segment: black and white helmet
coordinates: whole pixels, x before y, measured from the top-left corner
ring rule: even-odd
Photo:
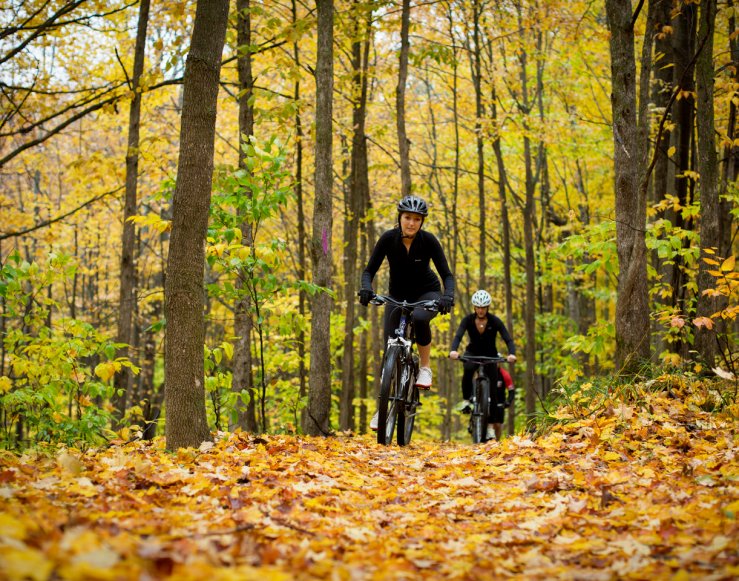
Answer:
[[[420,197],[413,195],[409,195],[402,198],[398,204],[398,213],[407,212],[415,213],[425,217],[428,215],[428,207],[425,201]]]
[[[483,290],[478,290],[473,294],[471,298],[471,302],[474,307],[488,307],[491,303],[491,296],[487,291]]]

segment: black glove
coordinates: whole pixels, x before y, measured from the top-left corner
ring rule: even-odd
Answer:
[[[371,300],[375,297],[375,293],[370,289],[362,288],[358,293],[359,301],[363,306],[367,306]]]
[[[510,407],[514,402],[515,398],[515,390],[511,389],[509,391],[508,389],[507,399],[505,405],[506,408]]]
[[[442,295],[438,301],[439,307],[439,313],[446,314],[450,312],[454,303],[454,300],[452,296]]]

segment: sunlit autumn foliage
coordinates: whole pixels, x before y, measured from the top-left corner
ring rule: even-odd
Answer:
[[[736,410],[706,411],[711,392],[705,384],[666,377],[651,384],[633,385],[629,396],[607,398],[593,409],[573,403],[555,413],[559,422],[539,436],[522,435],[483,445],[421,441],[404,448],[379,446],[369,437],[342,433],[330,438],[217,434],[213,444],[175,454],[165,453],[163,440],[123,442],[87,452],[59,448],[53,456],[5,454],[0,471],[0,577],[10,579],[389,579],[440,578],[469,579],[499,577],[535,579],[730,579],[739,576],[739,472]]]

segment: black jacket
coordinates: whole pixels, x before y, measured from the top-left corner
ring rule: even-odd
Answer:
[[[440,280],[430,267],[431,260],[444,283],[444,295],[454,297],[454,279],[440,243],[434,235],[424,230],[418,231],[408,251],[402,241],[400,228],[394,228],[383,233],[376,245],[362,274],[361,287],[367,289],[372,289],[372,281],[383,261],[387,257],[390,269],[389,284],[389,294],[397,300],[416,301],[421,295],[433,291],[441,292]]]
[[[489,313],[487,315],[487,325],[485,331],[481,334],[477,329],[475,323],[476,313],[471,313],[463,318],[460,324],[452,343],[451,350],[456,352],[465,333],[469,335],[470,341],[467,347],[467,352],[473,355],[494,357],[498,355],[496,344],[496,338],[499,333],[501,337],[505,342],[508,350],[508,354],[515,354],[515,345],[512,338],[501,319],[496,316]]]

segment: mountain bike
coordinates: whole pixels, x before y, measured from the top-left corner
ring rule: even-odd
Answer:
[[[502,408],[506,407],[505,398],[500,396],[501,390],[497,389],[498,379],[497,364],[506,362],[507,358],[469,355],[462,355],[457,360],[462,362],[469,361],[478,365],[477,372],[473,385],[472,404],[472,409],[470,413],[469,428],[473,443],[484,443],[487,439],[487,428],[489,421],[492,416],[493,406]],[[495,378],[489,378],[485,367],[490,364],[496,364],[495,371]],[[495,389],[490,388],[494,383]]]
[[[425,300],[416,302],[398,301],[388,296],[376,295],[369,303],[376,305],[389,305],[401,310],[400,321],[392,336],[388,337],[382,366],[380,391],[378,399],[378,419],[377,442],[388,446],[392,441],[394,431],[397,426],[397,442],[401,447],[410,443],[417,411],[421,404],[416,380],[419,370],[419,358],[413,351],[414,338],[412,311],[418,307],[431,311],[438,311],[439,305],[437,300]]]

